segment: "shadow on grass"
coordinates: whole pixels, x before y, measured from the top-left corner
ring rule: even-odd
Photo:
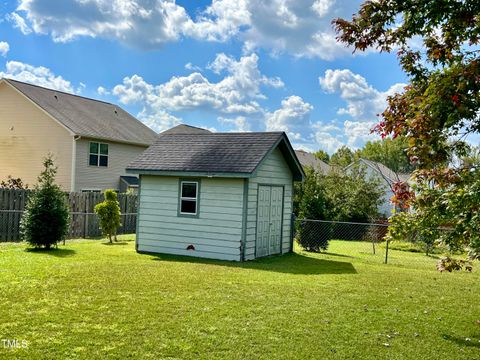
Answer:
[[[345,258],[349,258],[354,259],[354,256],[346,255],[337,253],[327,252],[322,252],[319,254],[325,255],[339,257]]]
[[[100,236],[95,236],[91,237],[86,237],[82,239],[95,240],[105,240],[106,242],[110,242],[109,241],[108,237]],[[135,238],[130,239],[126,239],[122,237],[125,235],[119,235],[118,234],[119,238],[117,242],[127,242],[125,243],[134,242],[135,240]]]
[[[45,254],[57,257],[69,257],[75,255],[76,251],[71,249],[59,248],[43,249],[45,248],[28,248],[24,251],[32,253]]]
[[[102,242],[102,245],[112,246],[119,245],[127,245],[130,243],[127,241],[118,241],[116,242],[111,242],[113,243],[107,242]]]
[[[451,341],[459,345],[467,347],[474,347],[480,349],[480,339],[473,337],[469,339],[467,338],[455,336],[444,334],[443,337],[446,340]]]
[[[344,262],[320,259],[306,256],[295,253],[291,253],[258,259],[252,261],[238,262],[206,259],[193,257],[162,254],[155,254],[149,253],[147,254],[153,256],[153,260],[169,262],[173,261],[178,262],[183,262],[222,266],[283,273],[307,275],[330,274],[356,274],[357,272],[352,264],[348,262]]]

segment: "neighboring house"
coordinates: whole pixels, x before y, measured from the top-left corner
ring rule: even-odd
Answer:
[[[293,181],[303,181],[304,173],[285,133],[279,132],[264,133],[221,133],[165,134],[128,166],[127,172],[140,174],[140,197],[137,229],[136,246],[137,252],[176,254],[237,261],[247,260],[292,251],[291,225]]]
[[[408,181],[411,175],[409,174],[396,173],[381,163],[361,158],[352,163],[345,168],[345,172],[347,172],[355,166],[361,166],[366,172],[367,178],[378,180],[385,191],[385,194],[379,207],[379,213],[387,217],[391,215],[394,208],[391,199],[394,194],[392,190],[392,187],[395,182],[402,181]]]
[[[164,131],[159,134],[160,137],[160,135],[171,134],[210,134],[212,133],[208,130],[203,128],[196,127],[189,125],[185,124],[181,124],[174,127]]]
[[[100,191],[108,188],[117,189],[135,188],[135,181],[132,176],[121,178],[126,175],[125,169],[127,165],[153,143],[158,134],[116,105],[8,79],[0,79],[0,180],[10,175],[32,186],[37,182],[37,177],[43,168],[42,160],[49,152],[53,154],[58,171],[56,181],[67,191]]]
[[[295,150],[295,154],[303,167],[310,167],[314,169],[318,173],[323,175],[327,175],[333,170],[332,166],[319,159],[312,153],[307,152],[303,150]]]

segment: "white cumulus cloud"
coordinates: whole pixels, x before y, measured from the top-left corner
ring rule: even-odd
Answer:
[[[32,30],[27,24],[24,18],[19,15],[19,14],[15,12],[11,12],[13,13],[7,14],[6,19],[12,23],[14,28],[18,28],[24,35],[29,35],[32,31]]]
[[[125,104],[141,104],[152,111],[164,110],[177,111],[188,109],[212,109],[219,113],[230,114],[248,114],[261,112],[261,107],[256,100],[265,98],[261,90],[261,86],[279,87],[284,85],[279,78],[269,78],[263,75],[258,68],[258,56],[254,54],[242,57],[238,61],[224,54],[219,54],[209,67],[218,73],[225,73],[225,77],[218,82],[212,82],[199,72],[194,72],[186,76],[175,76],[165,83],[154,85],[146,82],[142,77],[135,75],[123,79],[123,83],[113,87],[113,93]]]
[[[376,122],[362,122],[346,120],[344,123],[344,130],[345,136],[347,140],[347,145],[351,148],[356,149],[362,147],[366,141],[374,141],[379,139],[377,134],[371,134],[371,130]]]
[[[217,119],[221,124],[229,126],[233,126],[233,127],[232,131],[241,132],[247,132],[251,130],[250,124],[245,116],[238,116],[234,118],[217,117],[219,118]]]
[[[313,106],[305,101],[299,96],[293,95],[281,101],[281,107],[273,112],[266,113],[265,117],[266,129],[268,131],[282,131],[287,132],[288,136],[296,140],[301,140],[304,136],[304,131],[309,129],[310,124],[309,120],[311,111],[313,110]]]
[[[370,133],[372,128],[378,120],[377,114],[381,113],[387,106],[386,100],[388,96],[403,90],[405,84],[399,83],[393,85],[385,91],[381,91],[371,86],[363,76],[353,73],[350,69],[335,70],[329,69],[325,71],[324,76],[319,78],[319,84],[326,94],[338,94],[345,103],[345,106],[337,108],[337,114],[348,119],[344,120],[341,132],[334,135],[332,133],[319,128],[315,135],[317,142],[328,150],[337,149],[342,145],[346,145],[352,148],[360,148],[367,140],[378,140],[377,136]]]
[[[24,14],[34,32],[42,34],[50,34],[55,42],[66,42],[81,37],[100,37],[114,39],[126,44],[147,48],[155,47],[179,39],[184,24],[190,20],[183,7],[177,5],[174,1],[138,0],[63,0],[59,2],[52,2],[48,0],[20,0],[16,13],[11,14],[17,21],[20,13]]]
[[[97,93],[101,96],[111,95],[110,94],[110,93],[107,89],[102,86],[99,86],[97,89]]]
[[[198,72],[202,71],[202,68],[198,66],[191,63],[191,62],[187,62],[189,63],[185,64],[184,68],[187,70],[194,71],[198,71]]]
[[[154,117],[159,113],[164,120],[168,114],[189,110],[195,110],[204,111],[215,114],[221,124],[232,127],[237,131],[249,131],[251,127],[251,118],[263,119],[264,110],[258,102],[266,98],[262,91],[263,87],[278,88],[284,86],[282,80],[276,77],[268,77],[261,73],[258,67],[258,55],[252,54],[236,59],[221,53],[206,67],[210,70],[223,77],[217,82],[212,82],[203,74],[197,71],[193,72],[186,76],[175,76],[162,84],[151,84],[137,74],[124,78],[121,84],[116,85],[111,92],[122,104],[140,105],[142,110],[138,116],[144,119]],[[170,118],[170,122],[176,120]]]
[[[226,41],[237,35],[241,32],[241,28],[250,24],[251,13],[250,12],[250,1],[246,0],[213,0],[211,4],[194,20],[190,19],[183,25],[183,35],[198,39],[202,39],[210,41]]]
[[[0,55],[4,57],[6,56],[10,49],[10,47],[8,43],[4,41],[0,41]]]
[[[62,76],[56,75],[48,68],[41,66],[37,67],[32,65],[16,61],[8,61],[5,67],[5,71],[0,71],[0,78],[4,77],[37,85],[53,89],[70,93],[79,93],[82,87],[74,88],[70,81],[64,79]]]
[[[249,25],[241,35],[247,51],[258,48],[270,49],[274,54],[287,53],[300,57],[319,58],[325,60],[330,60],[352,54],[352,49],[347,48],[342,44],[336,41],[334,32],[330,21],[336,17],[350,17],[358,7],[361,1],[353,1],[315,0],[273,0],[271,1],[253,1],[248,4],[251,15],[251,20]]]
[[[162,110],[157,111],[153,113],[148,111],[146,108],[137,115],[140,120],[155,131],[160,132],[168,129],[180,124],[183,121],[179,118]]]
[[[287,53],[301,57],[315,57],[327,60],[350,54],[352,50],[337,42],[330,21],[336,17],[349,17],[357,10],[361,0],[348,1],[322,0],[278,0],[262,1],[240,0],[214,0],[205,7],[196,9],[196,15],[192,17],[185,8],[171,0],[62,0],[61,4],[50,0],[19,0],[17,11],[9,15],[10,20],[24,33],[32,32],[50,35],[54,41],[62,42],[71,41],[80,37],[99,37],[116,40],[126,45],[143,48],[157,48],[168,42],[174,42],[184,38],[191,38],[199,40],[223,42],[235,39],[243,41],[246,54],[261,48],[269,50],[274,54]]]

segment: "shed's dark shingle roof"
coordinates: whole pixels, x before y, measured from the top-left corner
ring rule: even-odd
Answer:
[[[76,135],[115,141],[147,145],[151,144],[155,141],[157,134],[134,117],[119,107],[113,104],[101,101],[41,87],[10,79],[3,79],[18,90]]]
[[[160,136],[156,142],[128,165],[127,169],[131,172],[172,172],[214,174],[252,174],[264,158],[274,146],[278,145],[297,180],[302,178],[303,174],[298,161],[285,134],[281,132],[262,132],[260,133],[220,133],[198,134],[167,134]]]

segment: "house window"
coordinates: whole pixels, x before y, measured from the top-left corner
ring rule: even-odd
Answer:
[[[107,167],[108,165],[108,144],[103,143],[91,142],[90,141],[89,150],[89,164],[90,166],[94,166]]]
[[[180,184],[179,214],[184,215],[194,215],[192,216],[198,215],[199,183],[198,181],[181,181]]]

